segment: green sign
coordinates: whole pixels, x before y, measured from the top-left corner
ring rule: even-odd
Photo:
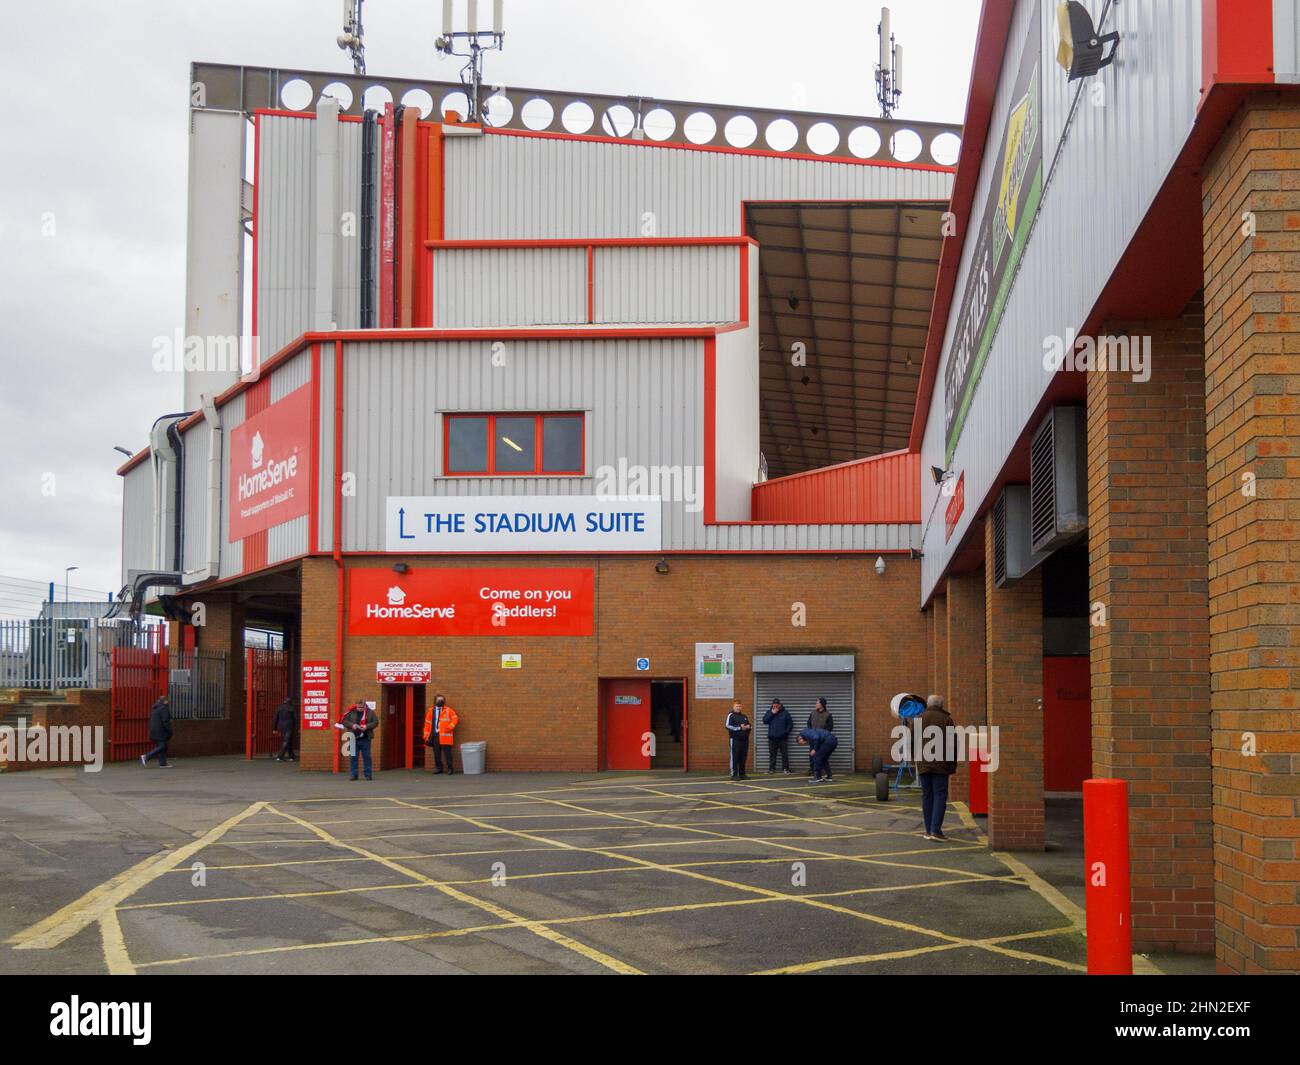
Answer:
[[[1041,4],[1036,4],[1034,17],[1023,52],[997,156],[1000,164],[991,182],[962,299],[951,352],[945,371],[945,419],[946,465],[950,465],[1008,297],[1041,199],[1043,183],[1041,104]]]

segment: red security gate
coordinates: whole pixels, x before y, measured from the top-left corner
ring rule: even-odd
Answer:
[[[112,649],[111,676],[110,761],[124,761],[138,758],[152,748],[148,728],[150,708],[157,699],[168,691],[168,648],[155,638],[151,647],[117,647]]]
[[[249,648],[246,653],[246,757],[252,759],[259,755],[272,755],[278,752],[283,737],[273,731],[272,726],[275,711],[288,695],[288,657],[284,650],[260,648]]]

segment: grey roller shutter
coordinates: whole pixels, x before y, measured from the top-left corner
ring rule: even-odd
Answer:
[[[792,715],[793,727],[790,739],[791,770],[801,776],[807,772],[807,748],[798,744],[798,732],[805,727],[817,697],[825,697],[834,720],[834,730],[839,742],[829,764],[835,773],[848,775],[854,771],[855,719],[853,656],[755,656],[754,661],[754,771],[765,772],[768,766],[769,746],[766,727],[761,719],[774,698],[779,698]]]

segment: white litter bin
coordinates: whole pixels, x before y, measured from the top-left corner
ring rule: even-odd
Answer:
[[[467,775],[483,774],[485,770],[486,750],[486,741],[461,743],[460,745],[462,772]]]

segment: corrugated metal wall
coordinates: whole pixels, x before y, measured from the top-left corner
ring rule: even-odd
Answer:
[[[239,574],[243,567],[243,540],[229,541],[230,483],[230,464],[227,457],[223,457],[222,473],[220,536],[221,543],[220,574],[223,579]],[[221,408],[223,440],[228,441],[230,432],[244,421],[246,393],[240,392]]]
[[[480,138],[449,138],[446,143],[446,238],[453,239],[736,235],[741,231],[740,206],[742,199],[911,199],[948,198],[952,176],[945,172],[775,157],[509,135],[487,135]]]
[[[315,200],[315,118],[261,114],[257,119],[259,127],[257,178],[257,324],[261,357],[264,361],[311,327],[314,291],[315,226],[313,216]],[[351,212],[351,225],[345,227],[342,216],[337,227],[335,266],[335,317],[341,329],[359,327],[361,126],[358,122],[340,122],[337,194],[340,213]]]
[[[759,521],[920,522],[920,456],[914,453],[897,452],[758,484],[753,487],[753,517]]]
[[[434,324],[440,328],[585,324],[588,319],[587,249],[583,247],[507,248],[439,248],[433,254]],[[595,324],[729,323],[739,319],[739,247],[723,245],[643,246],[635,247],[595,247],[592,251],[592,307]]]
[[[725,245],[605,247],[595,249],[593,257],[594,320],[598,324],[639,323],[729,323],[739,320],[739,247]]]
[[[208,509],[209,504],[208,481],[212,434],[206,421],[201,421],[182,435],[184,459],[183,556],[182,573],[190,573],[200,569],[206,564],[209,534]]]
[[[1273,35],[1274,57],[1273,67],[1276,80],[1283,83],[1300,83],[1300,0],[1273,0]]]
[[[344,470],[355,476],[356,494],[344,500],[343,543],[345,551],[385,550],[385,501],[390,495],[591,495],[597,493],[599,467],[668,466],[682,470],[699,495],[664,503],[663,524],[665,550],[898,550],[916,546],[916,525],[704,526],[702,486],[695,479],[704,465],[702,340],[515,341],[505,346],[505,365],[493,365],[491,341],[392,341],[348,342],[344,358]],[[441,477],[441,412],[458,410],[587,411],[587,476],[571,478]],[[326,389],[322,389],[321,549],[328,548],[333,420]]]
[[[439,328],[491,326],[570,325],[587,322],[586,248],[554,247],[526,249],[506,248],[463,249],[439,249],[433,253],[434,324]]]
[[[924,545],[922,592],[927,597],[962,538],[1052,377],[1043,367],[1044,339],[1082,326],[1186,140],[1196,114],[1202,70],[1200,4],[1173,0],[1115,4],[1104,30],[1118,29],[1122,36],[1117,62],[1094,78],[1070,84],[1055,62],[1053,5],[1046,0],[1021,0],[1015,14],[996,100],[989,144],[999,145],[1015,78],[1035,3],[1043,8],[1041,35],[1044,166],[1050,169],[1077,91],[1085,91],[1065,141],[980,380],[951,467],[965,474],[966,509],[953,537],[944,543],[943,501],[929,478],[922,478],[922,514],[929,516]],[[953,309],[922,448],[922,467],[945,466],[943,380],[959,314]],[[984,156],[975,203],[981,211],[1000,161],[992,151]],[[976,240],[966,243],[954,298],[959,307]],[[1103,106],[1096,106],[1087,95],[1093,85],[1104,86]]]
[[[152,462],[147,458],[122,476],[122,584],[127,583],[127,572],[133,569],[145,570],[153,568],[154,493]]]

